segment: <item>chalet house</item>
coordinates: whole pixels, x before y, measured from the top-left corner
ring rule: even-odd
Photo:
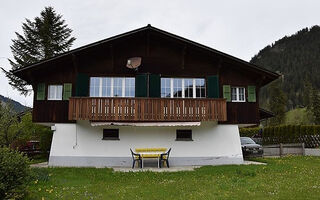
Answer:
[[[277,74],[211,48],[148,25],[144,27],[81,47],[17,70],[13,71],[14,74],[31,84],[34,91],[33,122],[50,126],[54,132],[49,162],[49,166],[130,166],[132,162],[130,149],[156,147],[172,148],[170,162],[171,166],[188,165],[240,164],[243,162],[238,127],[258,124],[264,114],[259,108],[259,88],[278,78]]]

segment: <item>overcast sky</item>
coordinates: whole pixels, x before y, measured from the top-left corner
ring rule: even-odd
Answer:
[[[41,10],[46,6],[53,6],[58,13],[62,15],[73,32],[73,36],[77,38],[72,49],[84,45],[150,24],[156,27],[203,44],[248,61],[261,49],[286,35],[290,35],[303,28],[319,24],[320,18],[320,0],[314,0],[209,0],[205,1],[199,0],[191,1],[183,0],[159,0],[155,1],[149,0],[130,0],[126,1],[116,0],[45,0],[1,0],[0,11],[1,26],[0,37],[0,66],[6,69],[11,68],[6,58],[13,58],[10,49],[11,39],[15,38],[14,32],[21,32],[21,25],[25,18],[32,19],[40,14]],[[20,95],[17,91],[12,89],[3,73],[0,71],[0,94],[18,101],[24,105],[32,106],[32,95],[26,97]]]

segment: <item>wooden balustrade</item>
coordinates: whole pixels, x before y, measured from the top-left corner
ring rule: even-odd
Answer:
[[[185,121],[226,121],[227,119],[226,103],[225,99],[205,99],[159,98],[123,98],[101,97],[73,97],[69,99],[69,109],[68,120],[111,121],[130,121],[141,122],[145,121],[150,122]]]

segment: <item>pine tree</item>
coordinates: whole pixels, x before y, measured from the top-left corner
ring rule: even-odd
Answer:
[[[62,15],[56,13],[52,7],[45,7],[45,9],[40,13],[40,17],[36,17],[33,21],[26,19],[26,22],[22,24],[23,34],[15,33],[17,38],[12,40],[13,44],[10,46],[13,56],[14,60],[8,59],[12,67],[10,72],[2,69],[6,76],[9,80],[9,84],[15,89],[16,89],[22,94],[27,95],[30,90],[30,88],[27,83],[23,80],[13,75],[11,71],[38,62],[41,60],[47,59],[64,52],[68,51],[72,45],[75,39],[74,37],[71,37],[72,30],[65,25],[65,20],[62,19]]]
[[[314,120],[315,124],[319,125],[320,123],[320,98],[319,91],[318,91],[314,89],[312,93],[312,111],[314,118]]]
[[[270,111],[274,113],[275,115],[275,117],[271,118],[270,121],[270,125],[278,125],[283,123],[285,115],[287,102],[287,98],[285,94],[282,90],[280,80],[277,80],[273,82],[268,89],[270,95],[269,107]]]
[[[310,111],[312,106],[312,98],[313,88],[311,82],[308,80],[306,80],[304,85],[304,89],[303,102],[304,106],[306,107],[308,111]]]

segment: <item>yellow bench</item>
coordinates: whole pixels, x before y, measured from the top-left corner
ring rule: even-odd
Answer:
[[[141,157],[144,158],[157,158],[161,155],[157,154],[143,154],[143,152],[166,152],[167,150],[167,148],[136,148],[135,151],[137,153],[141,153]]]

